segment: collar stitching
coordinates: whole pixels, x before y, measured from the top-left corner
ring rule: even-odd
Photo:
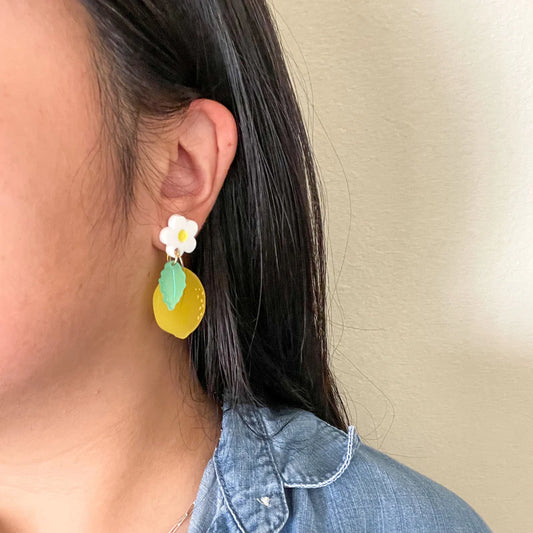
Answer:
[[[225,504],[233,518],[239,529],[242,533],[247,533],[243,527],[235,512],[232,507],[231,503],[227,497],[227,487],[225,483],[224,478],[220,473],[218,467],[218,462],[216,458],[215,459],[214,464],[218,482],[221,486],[223,499]]]
[[[254,424],[261,426],[264,435],[267,435],[266,444],[270,460],[274,468],[280,487],[282,512],[279,516],[281,517],[281,523],[277,528],[273,529],[272,533],[278,533],[284,527],[289,515],[289,511],[284,488],[285,484],[277,463],[275,460],[271,447],[272,446],[270,436],[265,426],[264,421],[257,411],[253,408],[251,416],[255,419]]]
[[[353,454],[357,449],[361,443],[359,436],[355,431],[355,427],[353,425],[349,425],[348,430],[348,442],[346,451],[342,462],[334,473],[329,477],[319,482],[303,483],[292,483],[284,482],[286,487],[295,488],[317,488],[325,486],[333,482],[341,476],[350,464]],[[354,446],[354,440],[355,442],[355,449]]]

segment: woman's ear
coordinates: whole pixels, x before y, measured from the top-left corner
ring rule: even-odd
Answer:
[[[169,156],[158,196],[158,225],[153,229],[154,244],[158,249],[165,250],[165,245],[159,241],[159,231],[167,225],[168,219],[172,214],[180,214],[197,222],[200,229],[214,205],[236,153],[238,134],[235,120],[231,112],[223,105],[215,101],[207,99],[197,99],[192,102],[186,112],[178,120],[172,146],[167,152]]]

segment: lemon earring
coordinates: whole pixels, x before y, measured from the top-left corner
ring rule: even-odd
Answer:
[[[182,257],[183,253],[191,253],[196,247],[196,241],[195,237],[198,231],[198,226],[196,222],[181,215],[174,214],[169,218],[167,227],[162,229],[159,236],[160,241],[166,246],[167,261],[161,273],[158,284],[153,294],[153,309],[156,322],[161,329],[183,340],[197,328],[205,313],[205,292],[202,283],[194,273],[183,265]],[[174,261],[168,259],[173,257]]]

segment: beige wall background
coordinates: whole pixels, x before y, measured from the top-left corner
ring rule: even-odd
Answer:
[[[361,440],[445,485],[471,504],[495,532],[533,533],[533,4],[528,0],[365,1],[345,0],[272,0],[309,125],[325,185],[329,239],[331,332],[335,366]]]

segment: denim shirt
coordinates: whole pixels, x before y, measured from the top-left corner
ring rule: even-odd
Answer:
[[[486,523],[466,502],[449,489],[362,442],[354,427],[350,425],[347,433],[327,423],[308,411],[291,408],[254,407],[248,404],[238,407],[242,417],[224,401],[221,434],[215,451],[204,471],[188,529],[188,533],[276,533],[349,532],[492,533]],[[265,440],[257,436],[256,432],[269,434]]]

